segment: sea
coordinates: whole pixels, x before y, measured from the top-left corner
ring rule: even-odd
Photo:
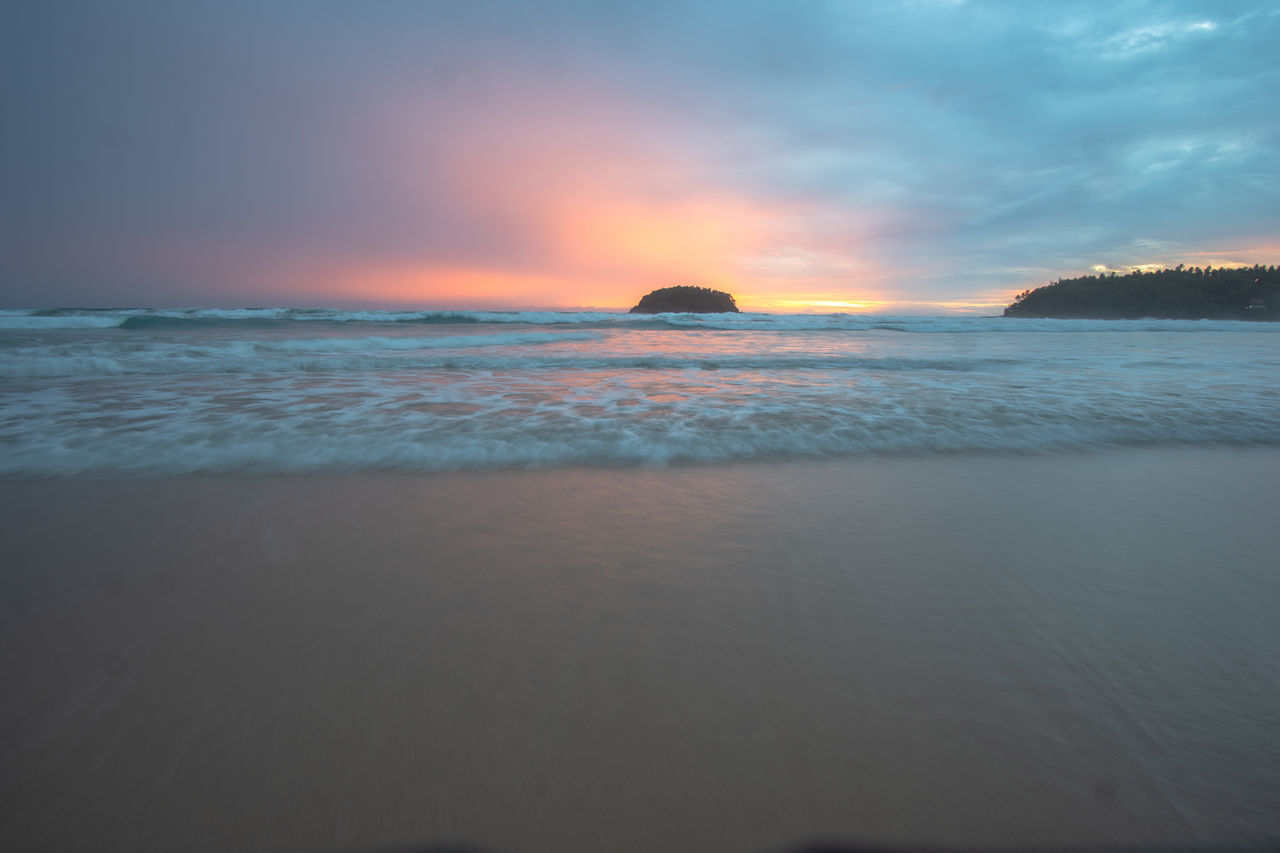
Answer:
[[[1280,324],[1251,322],[1038,320],[1001,317],[759,314],[669,314],[654,316],[591,312],[353,311],[330,309],[61,309],[0,311],[0,475],[22,477],[333,473],[376,470],[427,471],[574,466],[654,466],[746,460],[987,451],[1022,453],[1143,445],[1251,445],[1280,443]]]
[[[649,851],[1277,849],[1280,836],[1280,527],[1280,323],[1056,320],[937,316],[239,309],[61,309],[0,311],[0,850],[326,850]]]

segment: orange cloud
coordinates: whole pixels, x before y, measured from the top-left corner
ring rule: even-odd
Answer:
[[[786,230],[786,212],[766,209],[751,200],[716,197],[663,201],[562,196],[546,207],[538,226],[542,263],[533,266],[437,263],[429,259],[318,270],[306,277],[314,284],[322,280],[333,296],[377,302],[465,307],[577,307],[628,308],[650,289],[671,284],[696,284],[732,291],[743,309],[767,311],[874,311],[884,300],[871,270],[831,257],[819,249],[788,246],[776,251],[767,247]]]
[[[359,242],[295,247],[271,260],[253,259],[256,278],[286,300],[314,298],[376,304],[455,308],[575,307],[628,308],[650,289],[673,284],[697,284],[732,291],[743,308],[761,310],[859,310],[880,300],[877,274],[856,258],[850,244],[872,217],[867,212],[826,208],[799,200],[779,203],[716,183],[694,142],[676,137],[662,117],[585,88],[553,98],[507,90],[466,104],[448,124],[438,121],[441,112],[394,105],[368,129],[368,174],[388,206],[370,211],[372,223],[385,221],[397,237],[371,250]]]
[[[513,307],[577,307],[590,303],[563,303],[566,282],[563,276],[476,268],[454,268],[424,265],[368,265],[330,271],[326,278],[326,290],[333,296],[344,299],[409,306],[497,309]]]

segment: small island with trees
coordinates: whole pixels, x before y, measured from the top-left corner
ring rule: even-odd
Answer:
[[[635,314],[682,313],[739,313],[732,294],[699,286],[672,286],[658,289],[643,296],[638,304],[628,312]]]
[[[1147,271],[1139,270],[1121,275],[1111,272],[1065,279],[1019,294],[1003,312],[1006,317],[1044,318],[1119,319],[1161,318],[1166,319],[1213,319],[1280,320],[1280,271],[1274,266],[1187,268],[1180,264],[1176,268]]]

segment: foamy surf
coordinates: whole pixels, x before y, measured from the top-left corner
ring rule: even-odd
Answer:
[[[1278,323],[1032,321],[968,317],[876,318],[853,315],[665,315],[656,320],[631,315],[501,312],[414,313],[300,309],[59,311],[3,313],[0,334],[0,474],[12,476],[166,476],[196,473],[310,473],[379,470],[428,471],[575,465],[648,465],[772,458],[991,451],[1027,453],[1140,444],[1280,444]]]

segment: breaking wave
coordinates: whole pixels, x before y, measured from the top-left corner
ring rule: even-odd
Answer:
[[[638,315],[616,312],[586,311],[420,311],[271,308],[217,309],[114,309],[56,308],[0,311],[0,329],[60,329],[119,328],[134,331],[273,328],[299,324],[386,324],[444,326],[471,324],[578,325],[640,329],[689,329],[807,331],[969,332],[1106,331],[1187,331],[1231,328],[1249,324],[1237,321],[1011,319],[1002,317],[906,316],[837,313],[829,314],[684,314]]]
[[[295,309],[166,311],[59,309],[0,313],[0,476],[172,476],[196,473],[289,474],[386,469],[426,471],[565,465],[647,465],[808,456],[977,451],[1028,452],[1151,444],[1280,444],[1280,350],[1275,345],[1280,324],[1170,321],[1036,321],[965,317],[866,318],[849,315],[634,315],[540,312],[371,312]]]

